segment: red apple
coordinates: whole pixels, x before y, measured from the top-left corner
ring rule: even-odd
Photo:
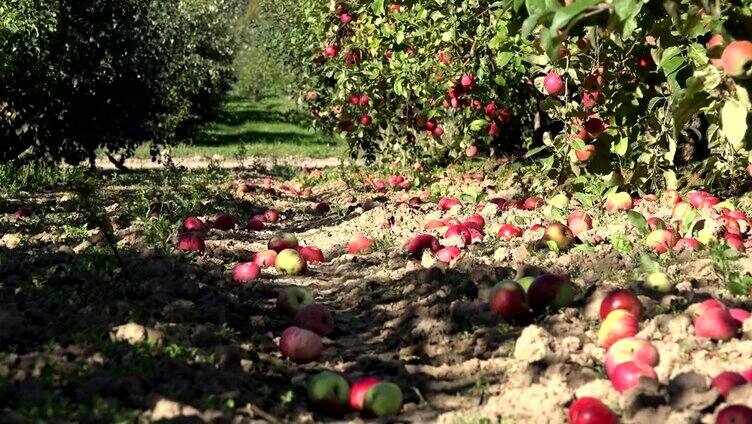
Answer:
[[[362,235],[356,235],[349,243],[347,247],[348,253],[353,255],[362,254],[366,254],[370,252],[373,242],[374,241],[366,236],[361,234]]]
[[[283,232],[278,232],[269,240],[268,244],[268,248],[275,251],[279,253],[283,250],[288,249],[296,249],[298,246],[298,241],[294,234]]]
[[[447,226],[444,222],[444,221],[436,219],[433,219],[429,221],[424,225],[424,229],[428,230],[431,229],[441,228]]]
[[[298,327],[292,326],[283,331],[279,343],[279,348],[282,355],[296,363],[301,364],[309,363],[319,359],[323,351],[323,345],[321,337],[314,332]]]
[[[700,244],[698,240],[694,238],[686,238],[686,237],[678,240],[674,246],[674,250],[683,250],[694,251],[700,249]]]
[[[609,347],[605,357],[605,368],[607,376],[611,377],[616,366],[622,363],[631,361],[652,367],[657,366],[659,359],[659,352],[649,341],[635,337],[626,337],[615,342]]]
[[[581,397],[573,402],[568,409],[569,424],[618,424],[620,419],[606,406],[598,399],[590,397]]]
[[[501,316],[505,321],[514,323],[527,320],[530,316],[530,311],[526,301],[526,295],[524,289],[516,282],[512,280],[505,280],[496,284],[492,290],[489,297],[489,305],[491,310]]]
[[[295,315],[293,322],[295,326],[309,330],[323,336],[330,334],[334,329],[335,324],[333,315],[327,307],[318,304],[313,303],[302,306]]]
[[[744,321],[749,318],[752,314],[748,311],[740,308],[731,308],[730,310],[729,308],[729,313],[732,317],[739,325],[741,327]]]
[[[574,288],[568,276],[551,274],[543,274],[534,280],[528,290],[528,298],[531,308],[536,311],[542,311],[549,307],[555,310],[571,305],[574,299]]]
[[[424,250],[430,249],[434,253],[441,249],[441,246],[437,238],[428,234],[419,234],[410,239],[407,245],[407,250],[410,256],[416,259],[420,259]]]
[[[702,191],[690,191],[687,195],[688,202],[695,208],[702,209],[707,207],[711,207],[720,202],[720,200],[713,196],[709,193]]]
[[[617,289],[608,293],[601,302],[599,314],[601,319],[605,319],[612,310],[622,309],[631,313],[637,320],[641,320],[643,309],[641,303],[637,297],[632,291],[625,289]]]
[[[205,243],[203,238],[201,234],[196,232],[188,232],[179,235],[178,238],[177,248],[182,251],[194,251],[203,252],[205,249]]]
[[[592,219],[586,211],[581,209],[573,211],[568,217],[567,220],[567,225],[575,236],[592,229]]]
[[[687,308],[687,312],[694,318],[698,317],[703,314],[707,311],[711,309],[727,309],[725,305],[721,302],[715,299],[711,298],[698,303],[692,304]]]
[[[730,391],[734,388],[741,385],[747,384],[747,380],[740,374],[735,372],[725,371],[717,375],[711,382],[711,386],[717,390],[722,396],[725,399]]]
[[[514,238],[520,237],[522,234],[522,229],[513,225],[509,224],[503,224],[500,228],[498,234],[499,237],[504,240],[510,240]]]
[[[324,56],[328,58],[333,58],[337,56],[338,54],[338,48],[334,45],[327,45],[324,49]]]
[[[620,364],[615,367],[612,373],[611,382],[615,389],[621,393],[623,393],[639,385],[641,379],[646,378],[648,379],[657,380],[657,376],[652,367],[632,361],[628,361]]]
[[[276,309],[281,314],[290,317],[294,317],[300,308],[306,305],[313,303],[313,295],[306,289],[292,286],[280,291],[276,301]]]
[[[324,262],[324,256],[321,250],[314,246],[301,246],[297,248],[299,253],[303,256],[307,263],[317,263]]]
[[[231,215],[227,214],[221,214],[214,219],[213,228],[220,230],[225,231],[231,230],[235,228],[236,222],[235,218]]]
[[[440,261],[445,263],[449,263],[454,260],[458,258],[461,254],[461,250],[459,248],[452,246],[448,246],[450,247],[445,247],[436,252],[436,258]]]
[[[598,344],[607,349],[613,344],[619,340],[626,338],[635,336],[638,332],[638,320],[636,316],[625,310],[621,309],[617,309],[610,312],[603,321],[599,330],[598,337]]]
[[[739,326],[727,309],[715,308],[707,310],[695,319],[693,324],[695,333],[698,337],[706,337],[715,340],[729,340],[737,335]]]
[[[243,262],[236,265],[233,271],[233,281],[237,283],[243,283],[252,281],[256,279],[260,274],[260,267],[256,263],[250,262]]]
[[[532,211],[544,205],[545,205],[545,201],[541,198],[537,197],[529,197],[524,200],[523,208],[526,210]]]
[[[267,250],[254,254],[252,259],[254,263],[255,263],[260,267],[267,267],[272,266],[276,263],[277,252],[273,250]]]
[[[661,218],[655,217],[650,217],[646,219],[648,226],[651,230],[663,230],[667,228],[666,224]]]
[[[251,231],[260,231],[264,229],[265,227],[264,222],[259,219],[255,218],[251,218],[248,222],[246,226],[247,229]]]
[[[382,382],[381,378],[375,377],[366,377],[354,381],[351,387],[349,398],[349,403],[352,409],[358,411],[362,411],[364,407],[365,394],[374,386]]]
[[[205,231],[206,227],[203,221],[196,217],[188,217],[183,220],[182,226],[182,230],[190,232],[201,232]]]
[[[731,247],[739,252],[745,252],[746,248],[742,239],[740,235],[726,232],[724,236],[725,242]]]
[[[462,206],[462,204],[458,199],[454,198],[449,198],[443,197],[445,198],[440,199],[438,203],[438,208],[442,211],[446,211],[454,207],[458,206]]]
[[[276,222],[279,220],[279,216],[280,216],[279,212],[273,209],[268,209],[264,214],[266,221],[271,222]]]
[[[474,80],[473,76],[469,74],[466,74],[461,77],[461,85],[466,88],[470,88],[474,85]]]
[[[677,242],[677,238],[676,233],[672,230],[665,230],[659,229],[651,232],[645,239],[645,245],[649,248],[660,254],[665,253],[674,247]]]
[[[543,83],[545,91],[551,96],[557,97],[563,94],[565,90],[565,86],[563,81],[561,77],[558,73],[554,71],[550,71],[545,77]]]
[[[16,211],[14,215],[17,218],[23,218],[31,216],[32,213],[30,209],[23,207],[19,207]]]
[[[750,69],[752,66],[752,42],[745,40],[737,40],[729,43],[723,51],[721,58],[722,65],[725,73],[733,78],[750,77]]]
[[[467,227],[471,229],[475,229],[479,231],[482,231],[485,225],[485,220],[480,214],[474,214],[469,216],[464,220],[463,224]]]
[[[471,235],[468,228],[462,224],[457,224],[449,227],[444,235],[445,240],[456,239],[465,245],[469,245],[471,242]]]
[[[717,414],[716,424],[748,424],[752,423],[752,409],[744,405],[736,404],[734,405],[726,406]]]
[[[667,189],[662,193],[660,201],[662,204],[674,206],[675,205],[682,202],[682,199],[680,195],[677,190],[671,189]]]
[[[473,157],[477,155],[478,151],[478,150],[477,146],[473,145],[467,147],[465,152],[468,157]]]
[[[361,116],[359,120],[362,126],[369,126],[372,124],[372,120],[373,121],[371,116],[367,114],[365,114]]]

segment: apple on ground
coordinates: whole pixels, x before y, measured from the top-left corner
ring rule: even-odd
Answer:
[[[629,210],[633,208],[633,201],[629,193],[625,192],[617,192],[609,195],[606,199],[604,206],[607,211],[620,211]]]
[[[445,197],[441,199],[440,199],[438,203],[438,208],[442,211],[446,211],[454,207],[461,206],[463,206],[462,205],[461,201],[455,198],[449,198]]]
[[[183,231],[194,232],[201,232],[205,231],[206,227],[203,221],[196,217],[186,217],[183,222],[181,227]]]
[[[276,309],[281,314],[290,317],[294,317],[303,306],[313,303],[313,296],[311,292],[304,288],[292,286],[280,291],[276,303]]]
[[[309,330],[323,336],[330,334],[334,329],[335,324],[333,315],[329,309],[324,306],[319,304],[312,303],[300,307],[295,316],[293,322],[295,326]]]
[[[708,208],[720,203],[720,200],[711,194],[704,191],[690,191],[687,195],[687,199],[690,204],[697,209],[701,209]]]
[[[727,309],[725,305],[721,302],[715,299],[711,298],[698,303],[692,304],[687,308],[687,312],[694,318],[698,317],[703,314],[707,311],[713,309]]]
[[[485,219],[481,215],[477,214],[473,214],[464,219],[463,224],[470,229],[475,229],[479,231],[482,231],[485,225]]]
[[[626,310],[636,317],[637,321],[641,319],[643,311],[642,305],[640,301],[632,291],[625,289],[617,289],[611,291],[605,296],[600,305],[599,314],[601,319],[605,319],[611,311],[621,309]]]
[[[465,225],[461,224],[457,224],[449,227],[444,235],[445,240],[448,240],[463,245],[469,245],[471,242],[471,235],[469,229]]]
[[[558,193],[550,198],[548,201],[548,204],[555,208],[562,209],[566,209],[568,206],[570,201],[566,194]]]
[[[674,247],[677,242],[677,238],[676,233],[672,230],[657,229],[651,232],[645,239],[645,245],[660,254],[665,253]]]
[[[264,214],[265,217],[268,222],[276,222],[279,220],[280,216],[279,212],[274,209],[268,209]]]
[[[364,409],[379,417],[393,416],[399,413],[402,406],[403,398],[402,391],[396,384],[389,382],[381,382],[370,388],[366,393],[364,401]]]
[[[580,209],[574,211],[568,216],[567,221],[567,225],[575,237],[576,236],[591,229],[592,229],[592,219],[586,211]]]
[[[247,229],[251,231],[260,231],[264,229],[265,225],[263,221],[257,218],[253,218],[248,221],[248,222],[246,226]]]
[[[623,393],[639,385],[641,379],[648,379],[657,380],[657,375],[652,367],[632,361],[628,361],[620,364],[615,367],[612,372],[611,381],[614,388],[621,393]]]
[[[429,221],[424,225],[424,229],[427,230],[445,227],[446,225],[443,220],[433,219]]]
[[[244,283],[252,281],[256,279],[260,274],[260,266],[253,262],[242,262],[237,264],[234,268],[233,273],[233,281],[237,283]]]
[[[347,247],[348,253],[353,255],[362,254],[366,254],[370,252],[373,242],[374,241],[366,236],[361,234],[362,235],[356,235],[349,243]]]
[[[374,386],[382,382],[381,378],[375,377],[365,377],[354,381],[350,388],[349,401],[350,406],[353,410],[360,411],[364,410],[364,404],[366,393]]]
[[[203,252],[205,249],[205,243],[203,237],[200,233],[196,232],[188,232],[179,235],[178,238],[177,248],[182,251],[192,251]]]
[[[621,309],[617,309],[610,312],[603,321],[599,330],[598,337],[598,344],[607,349],[616,342],[622,339],[635,336],[638,332],[638,321],[637,317],[628,311]]]
[[[461,250],[457,247],[453,246],[449,246],[443,248],[436,252],[436,258],[440,261],[445,263],[449,263],[456,259],[461,255]]]
[[[516,226],[509,224],[502,224],[498,231],[498,235],[501,239],[506,240],[510,240],[514,238],[520,237],[522,234],[522,229]]]
[[[684,238],[680,238],[674,246],[674,250],[681,251],[681,250],[694,251],[700,249],[700,244],[698,240],[694,238],[686,237],[682,237]]]
[[[227,214],[221,214],[216,217],[213,223],[213,228],[220,230],[225,231],[231,230],[235,228],[236,222],[235,218],[231,215]]]
[[[415,259],[420,259],[425,250],[430,250],[435,253],[441,249],[441,246],[437,238],[429,234],[419,234],[410,239],[407,244],[407,250],[410,256]]]
[[[651,217],[647,218],[646,223],[647,221],[648,227],[652,230],[665,230],[666,228],[666,224],[661,218],[653,216],[654,217]]]
[[[471,244],[474,244],[483,242],[484,236],[483,232],[474,228],[469,228],[469,229],[471,236]]]
[[[565,250],[570,248],[574,241],[574,236],[571,230],[566,226],[557,222],[555,222],[548,225],[545,229],[543,240],[547,242],[553,242],[561,250]]]
[[[752,423],[752,408],[739,404],[725,406],[717,415],[716,424],[747,424]]]
[[[726,341],[731,339],[737,335],[739,328],[738,324],[731,315],[727,309],[714,308],[705,311],[693,321],[693,325],[695,333],[698,337],[706,337],[715,340],[721,340]]]
[[[267,250],[255,253],[253,256],[252,261],[260,267],[267,267],[274,266],[276,262],[277,252],[273,250]]]
[[[320,202],[313,206],[313,211],[320,214],[324,214],[329,212],[331,208],[330,207],[329,203],[325,202]]]
[[[530,318],[530,310],[526,300],[526,293],[522,286],[513,280],[505,280],[496,284],[491,291],[489,298],[489,306],[491,310],[501,316],[505,321],[513,323],[524,321]]]
[[[279,344],[279,348],[282,355],[296,363],[301,364],[309,363],[319,359],[323,351],[323,343],[321,337],[314,332],[301,328],[295,326],[291,326],[284,330],[280,338]]]
[[[569,424],[618,424],[620,419],[605,405],[598,399],[590,397],[581,397],[574,401],[570,406],[568,410]]]
[[[632,361],[652,367],[657,366],[659,359],[659,352],[649,341],[635,337],[629,337],[618,340],[609,347],[605,357],[605,368],[607,376],[611,377],[614,369],[621,363]]]
[[[663,192],[660,199],[660,203],[666,205],[673,206],[677,204],[682,202],[682,199],[680,195],[677,190],[672,189],[668,189]]]
[[[649,273],[646,278],[645,285],[650,289],[658,293],[668,294],[672,292],[674,288],[673,282],[669,279],[667,274],[659,271]]]
[[[279,253],[283,250],[288,249],[295,249],[299,246],[297,238],[293,234],[284,232],[278,232],[269,240],[268,244],[268,248],[275,251]]]
[[[727,232],[724,236],[724,239],[727,245],[728,245],[739,252],[745,252],[746,248],[742,239],[740,235]]]
[[[545,205],[545,200],[541,198],[537,197],[529,197],[524,200],[523,207],[526,210],[531,211],[539,208]]]
[[[31,216],[32,213],[30,209],[23,207],[19,207],[13,215],[17,218],[23,218]]]
[[[551,274],[544,274],[539,276],[533,281],[528,290],[528,299],[530,307],[535,311],[542,311],[548,308],[555,310],[570,306],[574,299],[574,288],[568,276]]]
[[[732,317],[739,325],[740,327],[743,325],[744,321],[748,319],[752,315],[749,311],[739,308],[729,308],[729,313]]]
[[[285,249],[278,253],[275,263],[275,268],[279,271],[291,275],[299,275],[306,271],[307,267],[307,263],[301,254],[295,249]]]
[[[711,386],[717,390],[722,396],[725,399],[730,391],[734,388],[738,386],[747,384],[747,380],[739,373],[728,371],[722,372],[712,379]]]
[[[317,263],[324,262],[324,256],[322,251],[318,248],[314,246],[301,246],[297,248],[297,249],[300,254],[305,259],[307,263]]]
[[[338,413],[345,409],[348,402],[350,387],[346,379],[339,374],[329,371],[323,371],[312,378],[308,385],[308,400],[319,410],[326,413]]]

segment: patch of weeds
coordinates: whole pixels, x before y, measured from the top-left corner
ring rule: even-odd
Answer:
[[[610,244],[620,253],[623,255],[627,255],[631,254],[633,250],[633,246],[631,242],[627,238],[624,234],[619,233],[612,236],[609,240]]]
[[[710,253],[716,271],[725,283],[727,289],[733,294],[738,296],[749,294],[752,289],[752,276],[742,274],[740,267],[737,261],[741,257],[740,253],[733,248],[722,244],[711,245]]]
[[[484,396],[487,394],[490,384],[488,380],[483,376],[477,377],[473,387],[469,390],[471,394],[477,396]]]
[[[88,238],[89,234],[88,235],[88,230],[85,224],[80,226],[72,226],[67,224],[63,225],[62,229],[65,235],[72,238],[77,239],[84,239]]]
[[[294,399],[294,393],[292,390],[288,390],[280,396],[280,400],[283,405],[286,405],[292,403]]]
[[[493,419],[484,417],[457,417],[453,419],[453,424],[511,424],[511,421],[504,420],[500,418]]]
[[[176,344],[171,344],[164,347],[163,351],[166,356],[172,359],[182,359],[191,361],[195,360],[195,359],[198,354],[198,349],[194,347],[187,347]]]
[[[373,251],[383,252],[387,254],[393,249],[396,244],[396,240],[394,236],[390,234],[386,237],[374,240],[372,248]]]

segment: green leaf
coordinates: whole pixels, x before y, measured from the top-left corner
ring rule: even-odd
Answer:
[[[546,149],[546,146],[540,146],[535,148],[529,149],[525,155],[526,159],[527,158],[531,157],[537,154]]]
[[[384,0],[374,0],[372,3],[371,7],[374,13],[378,15],[381,15],[385,13],[385,4]]]
[[[653,260],[649,255],[644,254],[640,256],[640,263],[643,271],[647,273],[651,273],[660,272],[660,267],[659,263]]]
[[[642,234],[646,234],[650,232],[648,224],[645,218],[641,213],[629,210],[631,211],[627,211],[628,219]]]
[[[559,8],[556,12],[553,18],[550,29],[554,33],[570,24],[571,21],[578,20],[582,18],[581,14],[588,9],[589,9],[604,2],[603,0],[578,0],[570,5],[563,8],[559,6]]]
[[[622,137],[612,145],[611,151],[620,156],[624,156],[627,152],[628,147],[629,143],[627,137]]]
[[[748,111],[741,103],[734,99],[727,99],[722,109],[721,116],[722,128],[727,140],[735,150],[739,150],[743,147],[743,143],[747,130],[747,117]]]
[[[484,119],[478,119],[471,122],[470,127],[471,131],[479,131],[484,128],[488,125],[488,122]]]

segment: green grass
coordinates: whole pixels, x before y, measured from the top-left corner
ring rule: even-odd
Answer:
[[[218,154],[226,159],[245,159],[258,156],[269,157],[298,156],[305,157],[329,157],[342,155],[346,150],[343,142],[310,129],[291,101],[280,98],[272,98],[256,101],[240,97],[232,97],[224,107],[217,121],[207,125],[192,139],[173,147],[171,153],[173,157],[211,157]],[[148,146],[143,146],[136,151],[136,158],[150,158]]]

